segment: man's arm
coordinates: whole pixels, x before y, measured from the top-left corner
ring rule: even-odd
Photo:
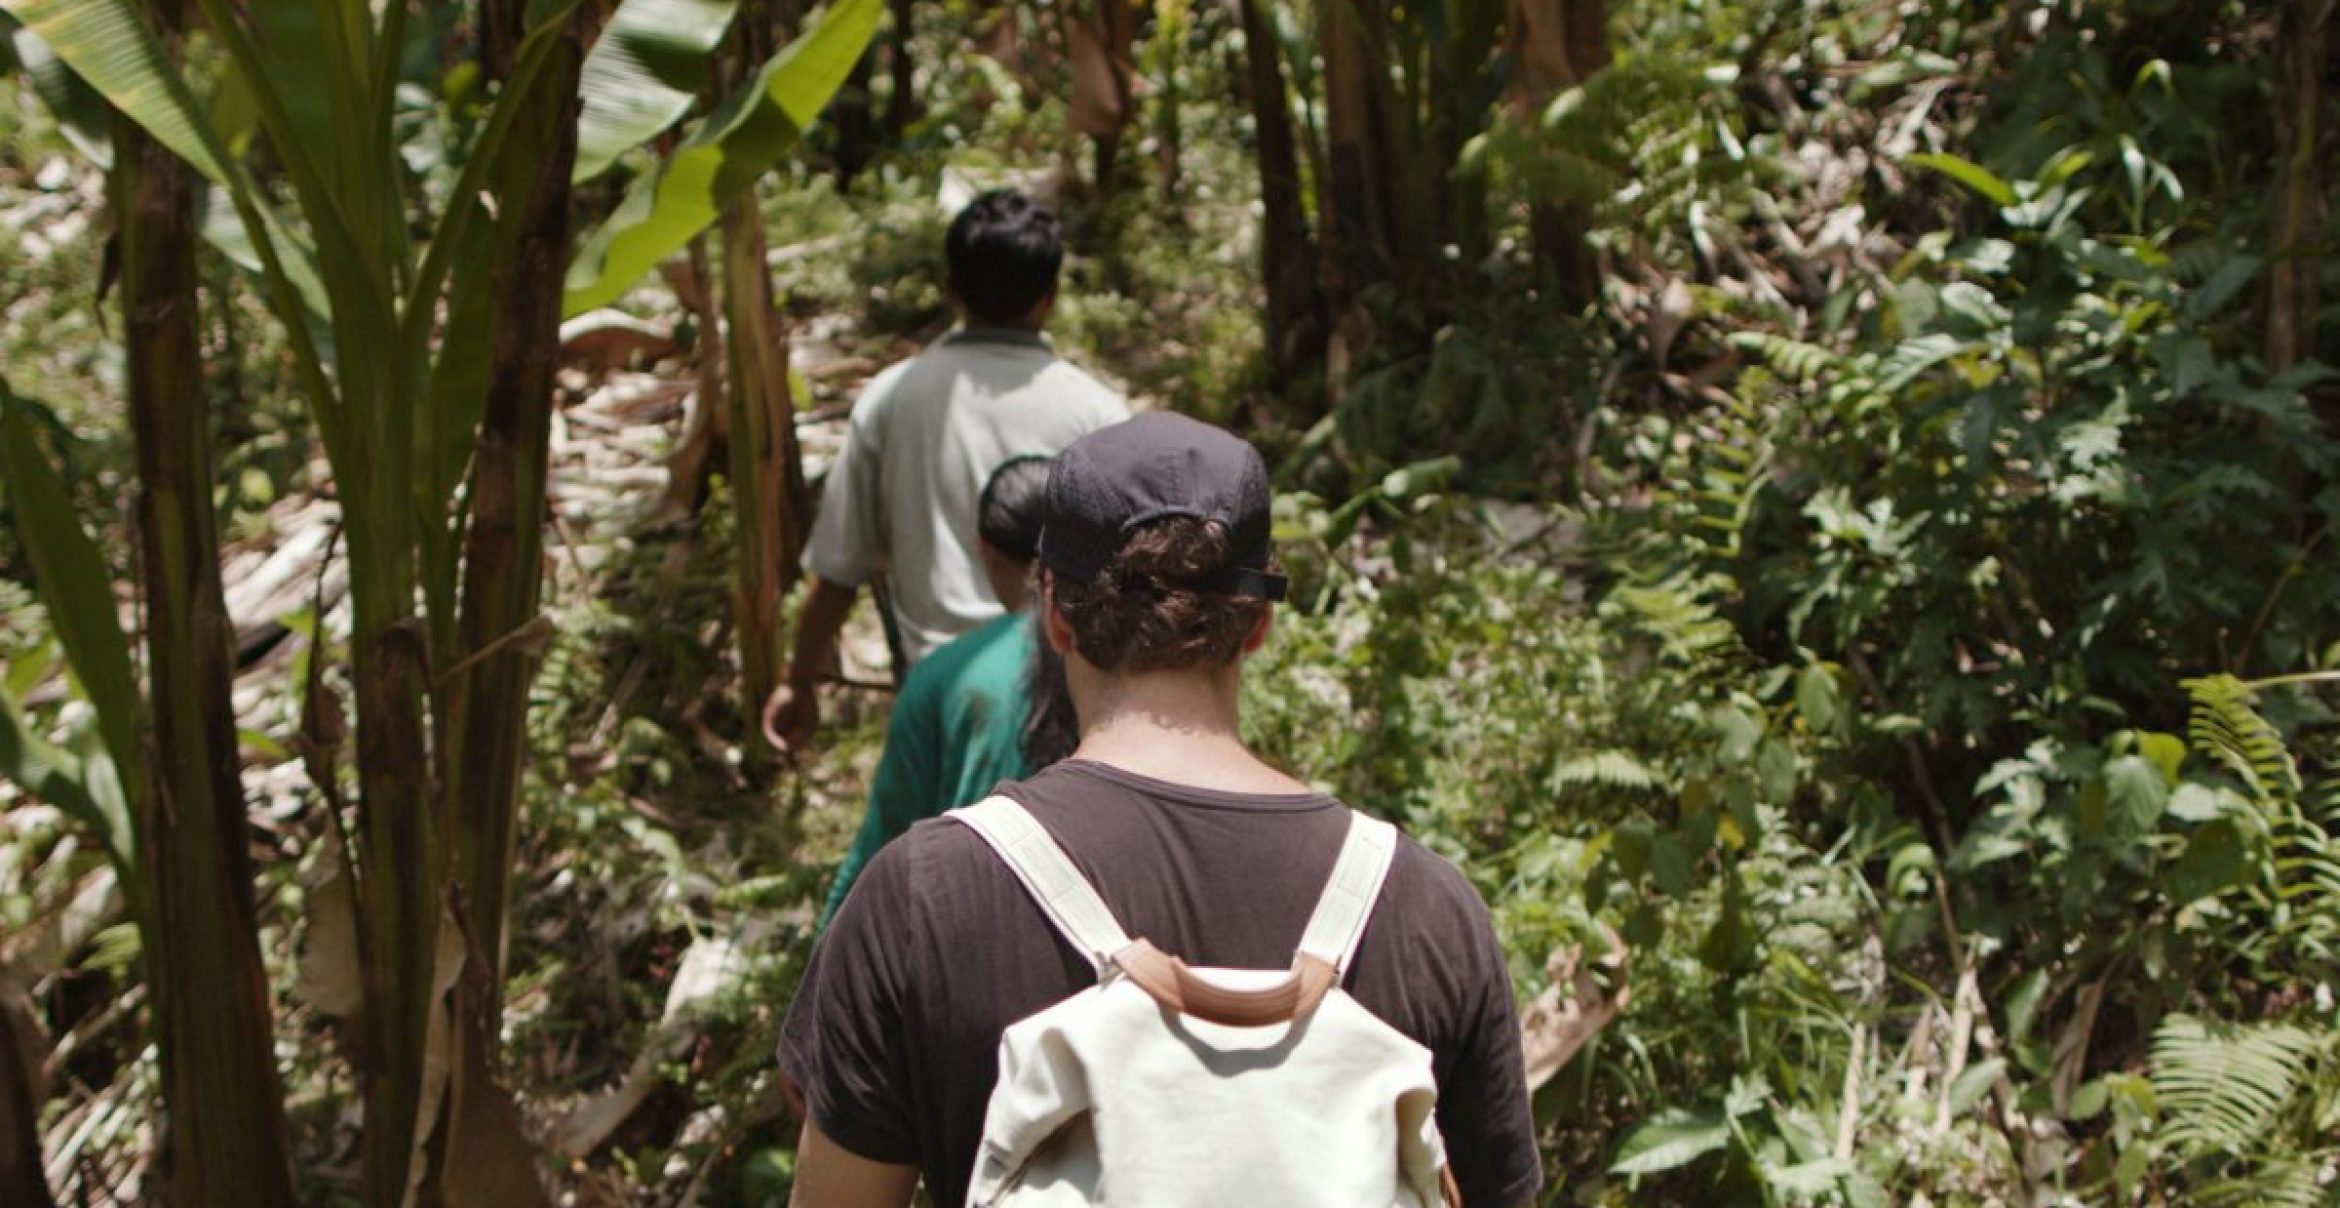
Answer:
[[[839,634],[857,593],[855,586],[837,584],[815,575],[796,628],[789,667],[782,683],[765,706],[763,722],[767,741],[791,757],[807,750],[820,718],[816,684],[820,673],[834,664]]]
[[[792,1208],[902,1208],[909,1203],[917,1178],[916,1167],[877,1162],[857,1155],[832,1140],[815,1124],[807,1120],[800,1137],[795,1177],[790,1203]]]

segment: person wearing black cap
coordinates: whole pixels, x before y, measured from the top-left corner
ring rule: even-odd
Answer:
[[[1040,620],[1046,641],[1063,654],[1081,734],[1074,756],[999,791],[1027,810],[1094,886],[1125,929],[1198,966],[1283,968],[1349,830],[1350,811],[1256,757],[1238,736],[1239,664],[1263,642],[1284,583],[1272,560],[1267,477],[1257,451],[1229,433],[1179,416],[1154,412],[1086,436],[1057,457],[1040,548]],[[1094,984],[1094,966],[1062,940],[1016,878],[972,828],[942,818],[921,822],[873,859],[818,946],[785,1023],[780,1058],[808,1106],[793,1203],[819,1208],[898,1208],[922,1175],[933,1204],[965,1202],[1005,1028]],[[1411,841],[1401,841],[1344,986],[1361,1006],[1430,1050],[1438,1090],[1436,1116],[1465,1205],[1498,1208],[1530,1202],[1541,1182],[1507,966],[1481,899],[1456,869]]]

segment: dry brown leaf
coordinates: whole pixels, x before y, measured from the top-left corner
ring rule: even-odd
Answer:
[[[64,903],[40,913],[24,927],[0,940],[0,970],[5,970],[5,978],[29,989],[62,967],[64,961],[82,948],[122,913],[124,902],[115,873],[110,866],[100,866],[81,877]]]
[[[602,371],[622,369],[635,365],[649,365],[674,354],[678,346],[672,331],[617,310],[605,308],[581,314],[562,323],[559,334],[562,357],[566,362]]]
[[[1625,964],[1629,951],[1620,937],[1603,927],[1607,950],[1587,963],[1580,945],[1557,948],[1547,961],[1549,984],[1526,1008],[1521,1023],[1527,1086],[1531,1092],[1548,1082],[1603,1027],[1629,1003],[1631,990],[1625,979]],[[1607,971],[1615,991],[1604,989],[1599,971]]]
[[[427,1169],[429,1145],[445,1108],[452,1067],[453,1047],[449,993],[459,979],[465,960],[465,944],[451,907],[442,908],[435,950],[430,1014],[427,1026],[420,1103],[409,1172],[407,1202],[412,1205]]]
[[[491,998],[490,965],[466,927],[458,932],[467,958],[462,962],[456,1001],[460,1024],[450,1035],[457,1052],[452,1060],[447,1151],[440,1189],[442,1202],[452,1208],[550,1208],[541,1173],[538,1147],[528,1138],[517,1103],[496,1075],[490,1055],[491,1035],[483,1005]],[[461,921],[452,910],[448,914],[460,928]]]
[[[684,954],[669,989],[660,1023],[617,1086],[577,1105],[554,1127],[551,1145],[556,1152],[575,1159],[593,1152],[636,1111],[663,1082],[662,1067],[698,1036],[698,1011],[746,972],[746,945],[754,937],[745,935],[737,942],[728,938],[705,936],[694,941]]]
[[[1655,305],[1648,314],[1645,335],[1653,361],[1661,370],[1666,367],[1670,351],[1678,335],[1695,312],[1695,301],[1686,283],[1679,277],[1669,278]]]
[[[345,1018],[359,1009],[364,998],[353,880],[349,860],[337,827],[328,827],[316,858],[300,880],[306,891],[305,932],[295,972],[294,995],[326,1015]]]
[[[2070,1096],[2083,1075],[2096,1021],[2105,995],[2108,978],[2101,977],[2081,988],[2075,997],[2073,1013],[2053,1045],[2051,1063],[2051,1100],[2058,1117],[2068,1112]]]

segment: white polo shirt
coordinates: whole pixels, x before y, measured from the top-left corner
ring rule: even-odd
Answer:
[[[848,435],[826,481],[803,566],[828,582],[858,587],[881,569],[887,573],[904,657],[912,664],[936,647],[1002,614],[979,558],[976,514],[982,487],[999,464],[1021,455],[1053,455],[1082,435],[1128,417],[1127,403],[1114,391],[1055,354],[1041,335],[1018,329],[969,326],[874,377],[853,407]]]

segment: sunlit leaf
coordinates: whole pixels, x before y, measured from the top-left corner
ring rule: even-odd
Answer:
[[[2008,182],[1973,161],[1945,153],[1921,153],[1909,156],[1905,162],[1914,166],[1931,169],[1950,177],[2000,208],[2011,206],[2018,200],[2015,191]]]
[[[612,301],[652,268],[714,222],[724,208],[748,190],[810,126],[848,76],[875,29],[881,0],[837,0],[805,35],[762,67],[746,86],[704,119],[658,168],[637,181],[615,213],[588,238],[570,271],[563,313],[572,316]]]
[[[1625,1137],[1609,1170],[1611,1174],[1628,1175],[1649,1174],[1677,1168],[1728,1146],[1731,1136],[1729,1124],[1720,1112],[1709,1109],[1692,1110],[1677,1107],[1661,1110],[1639,1124]]]
[[[738,0],[626,0],[612,16],[587,55],[579,85],[578,147],[572,180],[585,181],[607,170],[621,154],[650,140],[685,114],[706,84],[709,58],[731,25]]]

